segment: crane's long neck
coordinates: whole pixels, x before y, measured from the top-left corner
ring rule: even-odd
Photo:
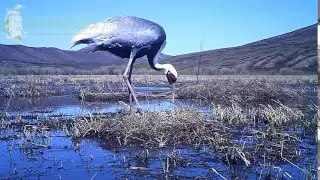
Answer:
[[[167,64],[162,64],[158,63],[158,56],[156,56],[152,59],[148,60],[150,65],[154,70],[158,71],[162,71],[166,72],[167,70]]]
[[[149,56],[148,59],[150,66],[154,69],[158,71],[166,71],[166,64],[160,64],[158,63],[159,57],[166,44],[166,41],[164,41],[161,45],[159,49],[155,55],[153,56]]]
[[[162,71],[166,74],[168,71],[168,70],[172,71],[176,71],[171,68],[175,68],[170,64],[164,64],[156,63],[152,63],[152,66],[150,62],[151,67],[156,70],[158,71]]]

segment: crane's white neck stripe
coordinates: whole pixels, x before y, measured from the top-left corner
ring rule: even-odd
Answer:
[[[166,75],[167,72],[168,74],[168,70],[169,71],[177,77],[178,77],[177,71],[175,69],[171,64],[161,64],[157,63],[156,65],[155,63],[155,67],[158,69],[162,69]]]
[[[163,64],[156,63],[155,65],[154,63],[155,68],[160,69],[164,71],[165,74],[167,70],[166,69],[163,65]]]

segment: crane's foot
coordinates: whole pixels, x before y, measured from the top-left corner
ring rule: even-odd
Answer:
[[[137,112],[142,115],[143,113],[143,112],[142,108],[137,108]]]
[[[131,103],[128,109],[128,113],[129,111],[132,115],[133,112],[133,109],[131,105]]]

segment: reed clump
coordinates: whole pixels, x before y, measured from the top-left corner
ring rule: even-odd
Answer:
[[[300,157],[298,144],[301,140],[299,133],[294,129],[303,128],[305,123],[309,121],[306,117],[300,110],[283,105],[281,102],[277,101],[278,105],[264,105],[248,110],[234,102],[231,106],[223,106],[219,105],[213,106],[212,117],[192,109],[186,108],[177,108],[171,111],[150,112],[146,112],[142,115],[136,113],[122,112],[101,117],[95,116],[82,117],[75,120],[73,128],[77,130],[78,137],[98,137],[118,146],[130,146],[159,147],[189,145],[197,147],[206,146],[213,149],[223,155],[226,161],[236,161],[248,165],[263,155],[268,154],[268,158],[283,159],[290,160]]]
[[[146,112],[142,115],[135,113],[120,113],[113,116],[109,116],[102,118],[90,116],[89,118],[84,117],[76,120],[75,126],[84,137],[90,135],[97,135],[108,140],[115,141],[121,145],[131,145],[139,143],[149,146],[163,147],[169,144],[192,144],[200,141],[199,137],[203,136],[203,132],[206,122],[205,116],[194,110],[186,109],[176,109],[172,111],[150,112]]]
[[[190,84],[184,86],[178,90],[178,98],[188,98],[202,100],[210,102],[220,103],[224,102],[229,104],[233,102],[240,103],[270,103],[272,99],[277,99],[281,101],[299,100],[299,95],[298,91],[288,87],[282,85],[278,83],[270,82],[264,79],[231,79],[217,80],[213,80],[202,82],[198,84]]]
[[[4,88],[4,93],[5,97],[9,98],[16,97],[36,97],[51,96],[55,96],[64,94],[64,89],[59,87],[48,87],[46,88],[40,85],[37,85],[32,83],[28,84],[27,83],[25,84],[16,84],[10,85]]]
[[[316,77],[310,76],[248,76],[242,75],[224,76],[220,75],[212,76],[199,76],[199,84],[196,84],[197,80],[196,76],[186,75],[180,75],[176,84],[178,91],[178,98],[186,99],[187,98],[212,101],[225,101],[229,102],[233,101],[240,102],[268,101],[271,98],[282,100],[290,99],[294,100],[314,90],[309,88],[317,83]],[[122,75],[55,75],[51,76],[45,75],[27,75],[25,76],[7,76],[0,78],[0,91],[3,90],[6,97],[12,97],[13,95],[17,97],[28,97],[51,96],[70,94],[74,94],[79,95],[81,90],[96,94],[101,93],[118,92],[120,86],[121,92],[127,91],[126,85],[123,80]],[[169,86],[165,76],[161,75],[132,75],[132,83],[137,86]],[[292,89],[293,86],[299,88]]]

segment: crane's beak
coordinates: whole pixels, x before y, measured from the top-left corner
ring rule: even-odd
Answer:
[[[174,102],[175,98],[174,100],[175,94],[174,93],[175,89],[175,85],[174,82],[171,86],[172,96],[172,103],[174,103]]]

